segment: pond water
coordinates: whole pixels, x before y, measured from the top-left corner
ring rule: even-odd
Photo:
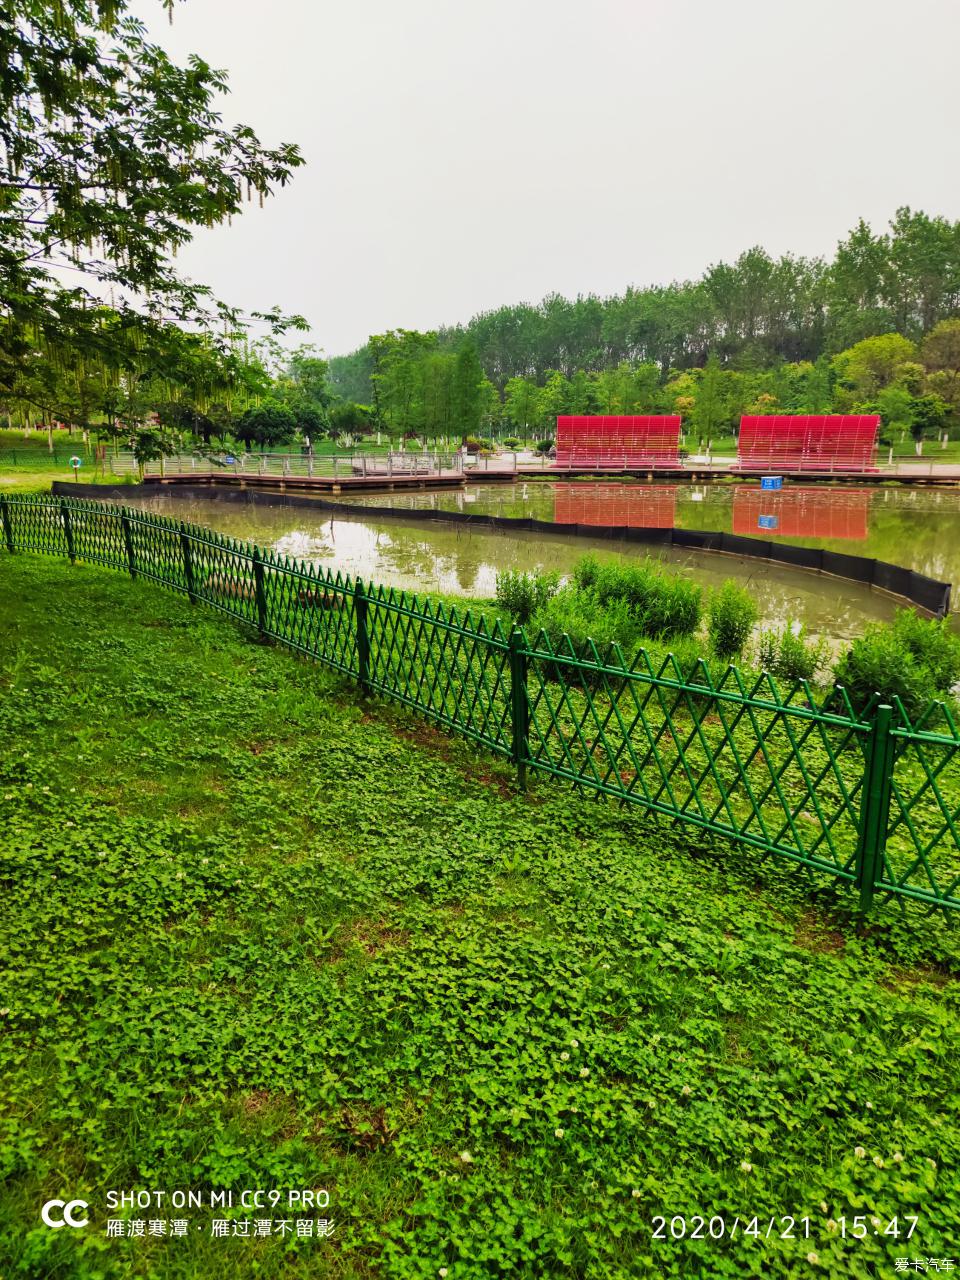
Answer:
[[[859,634],[870,620],[890,620],[897,605],[892,599],[858,584],[746,558],[653,547],[603,539],[436,524],[419,525],[363,512],[363,502],[356,502],[356,515],[332,515],[304,508],[255,506],[247,502],[214,498],[193,499],[168,491],[138,503],[152,510],[269,547],[285,555],[382,584],[416,591],[477,598],[493,596],[497,572],[510,569],[570,572],[577,559],[590,552],[631,561],[652,555],[710,588],[731,577],[747,586],[759,604],[763,624],[781,625],[797,619],[815,635],[837,642]],[[742,523],[756,513],[726,487],[537,483],[503,486],[471,486],[465,491],[369,495],[368,504],[478,511],[585,523],[656,524],[748,532]],[[938,534],[928,535],[926,515],[917,515],[926,551],[910,558],[902,525],[910,516],[883,501],[889,491],[865,491],[865,504],[853,489],[816,489],[834,502],[812,497],[802,509],[793,498],[778,507],[781,537],[908,564],[934,576],[949,578],[959,560],[960,502],[939,511]],[[828,530],[830,537],[794,536],[793,528]],[[955,495],[918,491],[929,500]]]
[[[670,527],[730,532],[874,558],[905,566],[952,585],[960,596],[960,490],[915,486],[789,485],[778,491],[762,491],[757,483],[648,484],[619,481],[534,481],[507,485],[472,485],[461,491],[380,494],[342,500],[352,503],[408,509],[430,508],[565,522],[663,528]]]

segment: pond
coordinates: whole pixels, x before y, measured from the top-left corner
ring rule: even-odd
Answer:
[[[356,504],[411,509],[428,508],[579,523],[722,531],[860,555],[899,564],[951,584],[960,595],[960,490],[892,485],[860,486],[827,483],[787,486],[778,491],[762,491],[757,483],[649,484],[619,481],[535,481],[506,485],[472,485],[461,491],[380,494],[341,499]]]
[[[243,501],[187,497],[168,491],[138,503],[160,513],[208,527],[310,563],[423,594],[440,594],[476,598],[493,596],[498,571],[510,569],[569,572],[579,558],[590,551],[627,560],[653,555],[710,588],[731,577],[747,586],[757,600],[764,625],[801,621],[813,635],[839,642],[860,633],[869,621],[891,619],[896,602],[862,585],[751,559],[592,538],[436,524],[422,525],[364,513],[362,502],[356,502],[356,515],[329,514],[304,508],[255,506]],[[551,483],[538,482],[505,486],[471,486],[465,491],[371,494],[367,504],[480,511],[586,523],[680,524],[690,528],[744,530],[744,504],[728,487]],[[888,491],[867,491],[865,506],[854,490],[825,488],[801,510],[790,502],[779,504],[782,537],[909,564],[904,536],[885,526],[897,523],[895,507],[884,502]],[[919,516],[928,553],[912,563],[933,576],[950,577],[946,569],[960,559],[958,503],[953,503],[953,534],[943,531],[950,523],[949,507],[940,512],[940,534],[928,537],[925,517]],[[830,538],[793,536],[792,529],[829,530]],[[871,522],[880,529],[883,550],[869,545]],[[955,497],[920,491],[917,498]]]

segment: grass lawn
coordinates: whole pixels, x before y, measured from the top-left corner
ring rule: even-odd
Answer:
[[[938,919],[911,912],[857,931],[850,904],[782,865],[542,782],[518,797],[510,770],[288,654],[259,646],[241,628],[146,583],[53,559],[3,555],[0,559],[0,887],[0,1276],[64,1277],[526,1277],[894,1275],[897,1259],[955,1256],[960,1236],[956,1067],[960,1045],[960,938]],[[327,1189],[329,1209],[210,1209],[211,1190]],[[199,1191],[203,1208],[107,1209],[109,1191]],[[89,1227],[50,1231],[39,1208],[53,1197],[88,1201]],[[332,1235],[310,1239],[277,1233],[277,1221],[332,1221]],[[272,1221],[270,1236],[213,1236],[213,1222]],[[143,1236],[108,1237],[108,1218]],[[170,1237],[171,1221],[188,1220],[187,1235]]]

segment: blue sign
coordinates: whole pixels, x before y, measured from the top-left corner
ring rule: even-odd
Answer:
[[[778,527],[778,517],[774,515],[760,515],[758,518],[758,528],[768,530],[776,530]]]
[[[761,488],[765,490],[778,490],[782,488],[783,481],[781,476],[766,476],[761,478]]]
[[[235,465],[237,461],[235,457],[231,455],[227,455],[224,462],[228,465]]]

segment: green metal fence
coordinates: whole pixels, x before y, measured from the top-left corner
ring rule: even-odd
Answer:
[[[805,681],[783,690],[767,674],[750,681],[734,667],[716,681],[702,662],[683,670],[672,657],[655,667],[644,653],[629,665],[618,648],[576,650],[568,639],[554,649],[544,634],[533,638],[401,591],[375,587],[144,511],[82,499],[18,496],[0,497],[0,524],[6,549],[53,553],[117,568],[173,588],[252,625],[264,639],[283,643],[355,679],[364,690],[396,700],[515,763],[522,786],[529,771],[551,775],[585,792],[627,803],[787,859],[855,890],[865,911],[877,900],[923,903],[929,911],[960,908],[960,734],[948,708],[936,702],[913,723],[898,702],[855,710],[841,687],[820,698]]]

